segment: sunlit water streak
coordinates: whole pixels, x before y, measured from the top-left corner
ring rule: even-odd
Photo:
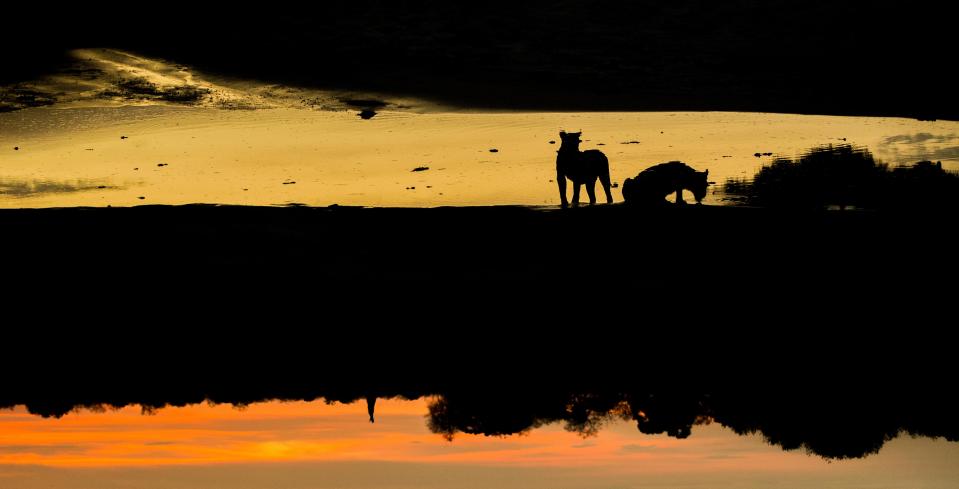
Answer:
[[[793,157],[815,146],[849,144],[869,148],[885,164],[910,164],[923,159],[941,160],[947,169],[959,169],[959,123],[886,118],[833,117],[745,113],[474,113],[452,112],[421,113],[385,111],[370,120],[361,120],[355,111],[326,111],[292,108],[235,111],[204,107],[151,106],[35,108],[0,115],[0,207],[29,207],[207,203],[258,205],[282,204],[388,206],[503,205],[558,205],[554,171],[559,130],[583,131],[583,149],[600,149],[610,157],[612,180],[619,183],[653,164],[679,159],[698,169],[709,169],[711,181],[748,177],[776,156]],[[711,193],[705,203],[724,204],[722,195]],[[773,157],[755,157],[754,153],[774,153]],[[620,202],[622,194],[614,188],[613,197]]]

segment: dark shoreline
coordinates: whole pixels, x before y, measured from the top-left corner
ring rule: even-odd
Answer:
[[[357,289],[385,297],[396,287],[412,294],[407,285],[436,292],[523,289],[546,296],[580,288],[586,294],[631,294],[635,292],[694,297],[764,294],[774,290],[835,299],[847,294],[868,299],[871,294],[894,297],[933,296],[951,291],[939,281],[954,276],[959,266],[945,252],[953,241],[954,212],[927,209],[892,211],[827,211],[698,206],[639,209],[619,204],[565,210],[519,207],[364,208],[256,207],[204,205],[0,210],[0,227],[7,238],[0,245],[2,256],[13,257],[6,265],[8,274],[24,284],[53,285],[95,283],[125,292],[158,290],[171,283],[181,287],[277,292],[269,287],[287,282],[295,295],[299,283],[308,281],[311,289],[337,293]]]

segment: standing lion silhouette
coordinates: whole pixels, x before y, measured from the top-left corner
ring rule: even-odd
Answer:
[[[579,151],[581,132],[571,133],[560,131],[561,145],[558,151],[556,163],[557,180],[561,201],[561,205],[564,209],[569,205],[566,195],[566,181],[567,177],[573,184],[573,191],[572,204],[575,208],[579,203],[580,187],[586,184],[586,190],[590,201],[590,205],[595,204],[595,183],[598,177],[604,189],[608,203],[613,203],[608,159],[600,150]]]
[[[671,193],[676,192],[676,204],[686,204],[681,195],[684,189],[692,192],[697,203],[701,203],[707,194],[708,180],[708,170],[700,172],[679,161],[673,161],[652,166],[641,172],[634,178],[627,178],[622,185],[622,190],[624,201],[629,204],[650,205],[660,205],[668,202],[664,199]]]

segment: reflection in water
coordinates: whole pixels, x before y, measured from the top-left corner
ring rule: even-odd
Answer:
[[[44,180],[11,180],[0,178],[0,196],[21,198],[87,191],[112,189],[117,188],[107,184],[105,180],[48,181]]]
[[[248,110],[281,107],[339,110],[358,106],[347,95],[329,91],[308,90],[282,85],[212,79],[183,65],[113,49],[75,49],[68,53],[69,65],[39,79],[7,87],[0,86],[0,112],[43,106],[70,107],[120,107],[129,105],[211,107],[229,110]],[[386,103],[360,106],[385,107]]]
[[[409,401],[379,399],[376,425],[368,424],[365,403],[273,402],[245,405],[241,410],[220,404],[167,408],[144,416],[137,407],[71,413],[59,419],[44,419],[25,413],[22,408],[0,412],[0,481],[17,488],[190,487],[264,488],[269,487],[438,487],[448,488],[485,487],[621,487],[638,484],[644,487],[780,487],[899,487],[913,485],[948,488],[958,475],[959,444],[901,437],[889,442],[880,454],[864,459],[831,463],[799,453],[784,453],[753,435],[740,436],[698,415],[703,398],[694,396],[646,396],[628,402],[609,397],[579,396],[567,408],[542,406],[569,420],[566,429],[550,423],[542,411],[531,420],[539,427],[523,436],[503,437],[460,435],[450,442],[424,429],[422,412],[454,409],[465,415],[464,398]],[[781,399],[772,399],[752,407],[759,416]],[[602,433],[581,428],[604,415]],[[822,401],[796,406],[795,415],[804,407],[824,406]],[[828,427],[856,433],[858,425]],[[792,419],[797,426],[813,426],[813,422]],[[641,435],[630,425],[638,415]],[[525,406],[516,406],[515,416],[522,416]],[[768,440],[781,434],[763,432]],[[734,430],[743,434],[750,429],[745,426]],[[680,431],[660,435],[675,427]]]
[[[117,189],[106,196],[94,191],[32,195],[29,202],[0,197],[1,207],[117,206],[140,205],[140,195],[157,204],[216,203],[258,205],[288,204],[433,207],[448,205],[559,205],[555,169],[557,131],[581,127],[589,139],[582,141],[582,150],[602,149],[610,162],[613,201],[621,202],[621,183],[657,162],[680,160],[695,168],[709,169],[712,181],[749,177],[776,156],[791,157],[813,147],[843,142],[869,148],[890,165],[916,163],[910,148],[933,147],[930,140],[883,142],[905,134],[959,134],[957,122],[735,113],[511,113],[414,112],[385,107],[368,121],[357,117],[357,108],[337,111],[287,107],[250,110],[225,110],[211,106],[148,106],[37,108],[0,114],[0,159],[5,179],[51,181],[110,179],[119,182],[136,182],[136,188]],[[959,166],[959,160],[937,145],[938,156],[947,170]],[[703,203],[723,204],[722,196],[709,192]],[[409,172],[425,166],[429,171]]]
[[[940,162],[923,161],[910,166],[901,166],[891,169],[886,165],[876,161],[869,150],[848,145],[814,148],[795,161],[779,157],[770,165],[763,167],[752,180],[729,180],[724,188],[727,195],[738,195],[748,203],[763,206],[794,207],[822,207],[830,205],[845,207],[898,209],[913,207],[932,208],[953,207],[957,205],[955,197],[959,192],[959,173],[946,171]]]
[[[887,137],[880,142],[877,148],[879,154],[894,161],[916,161],[929,160],[946,162],[947,168],[954,170],[959,169],[959,134],[933,134],[926,132],[912,134],[905,134]]]
[[[605,426],[617,420],[634,422],[641,433],[662,434],[681,439],[689,437],[695,426],[716,422],[741,434],[761,433],[765,440],[786,450],[802,449],[826,458],[853,458],[878,453],[886,442],[904,433],[916,436],[943,437],[951,441],[959,441],[959,422],[948,407],[948,394],[931,391],[912,392],[907,396],[867,389],[854,392],[830,391],[825,389],[758,392],[719,392],[708,394],[601,388],[571,390],[563,387],[528,389],[517,386],[501,385],[496,387],[442,388],[438,390],[418,390],[412,387],[331,390],[313,389],[298,385],[260,390],[253,386],[218,391],[214,396],[203,395],[201,385],[176,385],[157,390],[142,386],[124,396],[122,388],[110,390],[113,394],[98,397],[87,394],[51,396],[44,393],[8,393],[0,408],[24,404],[30,412],[47,416],[61,417],[79,407],[118,409],[131,404],[140,404],[145,412],[155,412],[170,405],[181,406],[202,402],[227,403],[244,406],[270,399],[311,400],[321,396],[331,402],[355,402],[365,400],[369,422],[373,422],[378,397],[431,398],[427,423],[430,430],[451,440],[459,433],[500,436],[521,433],[555,423],[563,423],[565,429],[585,436],[596,435]],[[164,391],[172,398],[157,396]],[[92,387],[86,392],[99,392]]]

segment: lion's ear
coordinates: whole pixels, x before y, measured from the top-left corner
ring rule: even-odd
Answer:
[[[704,171],[704,176],[706,176],[708,178],[709,171],[708,169]]]

